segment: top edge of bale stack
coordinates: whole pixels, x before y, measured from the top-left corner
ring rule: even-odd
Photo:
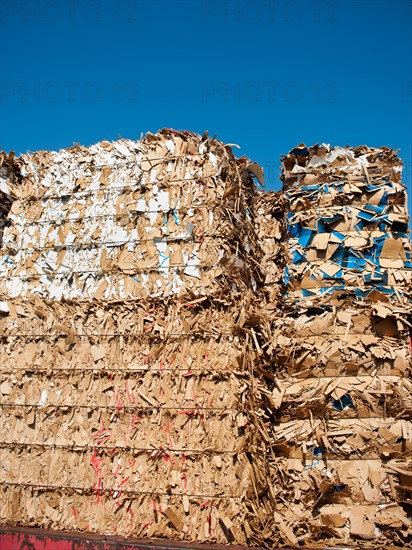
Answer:
[[[369,183],[384,176],[389,176],[393,182],[401,184],[401,177],[403,164],[395,150],[384,146],[380,148],[371,147],[364,145],[353,147],[330,146],[329,144],[314,145],[309,147],[302,143],[290,150],[288,154],[281,157],[282,167],[282,179],[284,191],[294,186],[308,185],[314,182],[326,181],[330,178],[345,177],[349,180],[363,177]],[[322,178],[318,177],[322,174]]]

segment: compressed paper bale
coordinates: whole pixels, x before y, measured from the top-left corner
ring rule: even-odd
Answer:
[[[2,283],[7,295],[19,295],[15,311],[3,320],[9,344],[2,351],[2,368],[9,381],[17,380],[8,395],[6,428],[3,435],[7,462],[18,463],[16,440],[20,441],[25,459],[33,464],[31,479],[28,483],[22,470],[9,473],[10,490],[8,498],[20,500],[20,506],[6,511],[7,522],[71,530],[75,529],[132,536],[149,536],[224,543],[229,539],[245,545],[245,516],[251,514],[245,506],[250,484],[245,451],[254,433],[246,420],[238,427],[239,407],[242,418],[248,420],[241,398],[249,383],[245,335],[239,335],[236,320],[246,298],[241,293],[254,285],[255,269],[241,248],[254,249],[254,236],[246,208],[253,186],[245,160],[237,162],[219,142],[187,134],[167,133],[147,136],[144,144],[131,142],[103,143],[89,149],[77,147],[59,154],[37,153],[31,159],[34,170],[21,158],[23,175],[21,199],[13,214],[14,229],[8,232],[6,247],[17,253],[28,225],[36,231],[39,220],[46,229],[29,243],[39,250],[14,256],[18,285]],[[47,278],[25,281],[25,270],[47,269]],[[35,487],[43,486],[53,501],[36,502]],[[122,154],[131,160],[131,167],[112,166]],[[220,513],[229,527],[225,532],[217,527]],[[34,206],[27,198],[42,198],[43,209]],[[116,220],[111,234],[101,219]],[[177,150],[184,155],[190,149],[187,159],[170,158]],[[102,168],[92,166],[93,154],[101,159]],[[54,254],[54,247],[68,246],[65,254]],[[93,274],[96,268],[105,272],[103,280]],[[66,279],[49,280],[63,270]],[[86,286],[81,271],[91,272]],[[67,175],[67,167],[77,175],[73,181]],[[207,509],[202,506],[206,497],[213,500]],[[56,456],[61,460],[59,470],[55,466]],[[232,293],[221,294],[228,286]]]
[[[245,158],[237,161],[222,143],[204,136],[164,130],[156,135],[148,134],[142,141],[121,140],[108,149],[105,141],[85,149],[77,146],[58,152],[41,152],[19,157],[18,164],[21,171],[20,195],[9,218],[4,244],[11,254],[3,266],[4,277],[3,286],[12,297],[30,292],[56,299],[73,298],[127,299],[141,297],[143,292],[151,296],[215,292],[220,283],[226,287],[225,277],[229,277],[232,284],[252,286],[254,264],[249,262],[247,251],[254,245],[248,206],[253,189],[253,179]],[[215,265],[224,258],[229,265],[234,253],[238,257],[235,268],[218,272]],[[190,143],[193,153],[176,154],[181,142]],[[38,197],[33,189],[33,183],[43,192]],[[60,252],[61,245],[67,246],[65,255]],[[147,161],[152,169],[147,171]]]
[[[288,545],[298,532],[302,540],[322,540],[316,518],[319,510],[333,509],[333,513],[320,516],[336,543],[356,545],[359,537],[384,545],[408,540],[411,526],[401,525],[394,515],[391,520],[398,526],[396,535],[384,528],[384,521],[374,521],[380,503],[386,501],[395,507],[402,494],[397,488],[402,474],[394,469],[387,476],[386,459],[406,460],[410,453],[409,434],[398,425],[397,415],[411,399],[410,386],[406,378],[410,363],[409,343],[410,289],[405,276],[399,276],[394,287],[393,265],[385,264],[387,281],[382,283],[383,260],[356,265],[344,262],[338,247],[356,251],[361,261],[365,252],[379,255],[378,241],[384,248],[383,259],[389,252],[401,259],[399,251],[406,250],[409,258],[410,247],[407,235],[393,235],[388,225],[386,230],[373,221],[382,213],[388,221],[395,215],[400,224],[407,220],[405,187],[400,182],[401,164],[395,153],[387,149],[331,149],[325,146],[319,155],[316,147],[294,151],[283,159],[284,192],[288,201],[286,241],[291,252],[283,261],[280,255],[270,257],[266,237],[275,223],[276,205],[271,220],[269,203],[265,214],[269,217],[256,220],[262,250],[266,251],[267,262],[261,265],[267,274],[264,305],[272,327],[258,332],[265,351],[255,372],[259,377],[260,404],[268,419],[265,440],[270,441],[270,464],[277,502],[285,503],[277,525],[272,526],[272,537]],[[333,251],[313,250],[323,240],[333,239]],[[305,522],[303,526],[292,502],[303,503]],[[368,229],[368,237],[355,226],[361,221]],[[288,531],[282,528],[283,514],[288,514]],[[389,203],[382,209],[381,202],[385,194]],[[324,261],[332,259],[333,270]],[[381,212],[374,211],[368,204],[380,208]],[[375,505],[362,509],[358,504]]]
[[[146,349],[156,354],[156,371],[149,370],[155,365],[147,365],[135,374],[124,366],[121,370],[110,358],[113,342],[90,346],[84,360],[91,362],[97,358],[102,369],[115,368],[114,373],[87,372],[87,364],[77,373],[67,368],[51,381],[42,367],[37,373],[25,366],[23,372],[30,373],[31,383],[24,377],[9,400],[16,405],[7,408],[7,428],[2,435],[7,446],[18,438],[30,454],[25,458],[33,465],[30,485],[52,485],[49,491],[61,493],[63,487],[84,488],[85,492],[96,491],[96,503],[110,502],[112,489],[135,500],[134,490],[157,494],[166,493],[172,486],[172,492],[217,496],[224,502],[233,498],[244,500],[248,488],[247,477],[240,487],[238,466],[231,466],[234,457],[239,460],[239,453],[246,443],[246,435],[239,434],[235,419],[240,397],[240,385],[244,385],[245,375],[227,370],[228,361],[237,366],[244,344],[238,338],[228,345],[226,336],[222,343],[206,339],[191,320],[202,323],[202,314],[208,319],[209,330],[212,317],[220,321],[220,330],[233,324],[233,313],[229,310],[204,309],[201,303],[196,310],[178,313],[183,304],[175,303],[176,309],[158,304],[155,323],[164,328],[184,315],[189,328],[190,347],[180,337],[175,345],[165,337],[165,360],[163,366],[159,359],[163,354],[161,341],[142,343],[130,336],[127,340],[132,356]],[[63,517],[68,502],[63,499],[55,508],[57,518],[50,523],[53,513],[49,510],[47,522],[36,514],[34,521],[46,527],[77,528],[105,533],[111,524],[106,514],[87,514],[88,505],[79,498],[76,507],[78,520],[73,524]],[[103,319],[110,321],[115,312],[126,320],[137,315],[134,307],[128,314],[122,305],[82,309],[80,305],[62,305],[44,315],[50,319],[52,315],[67,319],[71,307],[77,310],[77,324],[81,325],[79,315],[87,317],[88,327],[101,324]],[[129,535],[177,536],[166,529],[154,527],[151,500],[145,500],[146,527],[132,526],[118,517],[118,532]],[[127,471],[136,460],[135,447],[147,449],[137,467],[139,480]],[[202,529],[190,529],[185,520],[183,531],[188,540],[204,540]],[[210,468],[200,460],[207,452],[212,459],[215,448],[220,460],[220,467]],[[23,420],[18,420],[21,409],[18,404],[23,397],[34,405],[31,416],[25,412]],[[172,506],[178,516],[186,517],[187,501]],[[17,472],[8,481],[17,485],[25,482],[24,471]],[[55,456],[54,445],[59,449],[61,468],[56,471],[52,465]],[[241,521],[231,530],[235,539],[242,542]],[[37,403],[46,385],[48,389],[48,402],[41,407]],[[62,356],[78,352],[82,347],[70,347],[61,349]],[[228,539],[220,530],[209,539],[223,542]],[[46,356],[55,344],[45,341],[41,345]],[[17,463],[16,449],[10,446],[10,461]],[[100,495],[99,488],[102,481],[109,492]],[[224,350],[213,359],[214,348]],[[128,351],[124,341],[122,347],[126,359]],[[185,365],[180,361],[191,356],[191,361]],[[169,369],[170,352],[175,355]],[[55,327],[62,330],[59,317]],[[10,329],[18,334],[18,329],[11,324]],[[42,310],[47,312],[48,304],[42,304]],[[191,330],[198,337],[194,344]],[[61,369],[63,364],[59,361],[55,367]],[[113,449],[119,450],[113,459]],[[82,463],[88,475],[83,475]],[[223,377],[217,373],[223,368]],[[110,396],[108,401],[103,394]]]
[[[292,300],[328,295],[334,288],[349,291],[362,301],[374,287],[381,288],[389,299],[407,305],[404,292],[396,290],[396,286],[409,280],[410,267],[401,270],[406,273],[394,284],[392,279],[411,257],[407,228],[406,194],[405,187],[400,180],[402,164],[394,151],[385,148],[375,149],[364,146],[352,149],[324,146],[306,148],[304,156],[297,150],[293,150],[283,159],[282,176],[286,196],[289,201],[288,229],[291,258],[289,269],[289,295]],[[340,270],[323,270],[323,260],[331,258]],[[323,248],[330,238],[336,243],[329,253],[324,254]],[[395,219],[400,225],[392,232],[391,224]],[[312,233],[309,240],[302,238],[310,229]],[[314,246],[318,249],[316,255],[311,251]]]

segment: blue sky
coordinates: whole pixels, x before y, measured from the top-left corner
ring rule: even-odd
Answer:
[[[3,0],[1,8],[1,112],[0,143],[4,150],[20,152],[67,147],[74,142],[89,145],[102,139],[139,138],[141,133],[170,127],[214,134],[223,141],[240,145],[239,155],[244,154],[266,167],[267,188],[278,188],[279,157],[301,141],[309,145],[320,142],[342,145],[363,145],[396,147],[407,166],[405,181],[412,188],[412,2],[392,0],[298,1],[164,1],[66,0],[21,2]]]

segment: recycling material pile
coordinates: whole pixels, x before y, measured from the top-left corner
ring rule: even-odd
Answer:
[[[254,266],[248,264],[253,234],[245,203],[254,190],[242,181],[241,172],[246,173],[246,159],[235,162],[232,151],[214,139],[185,132],[179,133],[165,129],[157,135],[148,134],[142,141],[122,140],[113,143],[103,141],[88,148],[77,146],[57,152],[39,152],[19,157],[18,164],[21,174],[18,196],[8,217],[9,226],[5,231],[0,267],[2,291],[13,297],[36,295],[53,299],[121,299],[209,293],[212,286],[222,290],[228,286],[241,284],[242,289],[253,284]]]
[[[85,308],[81,303],[59,304],[36,299],[29,301],[14,301],[3,321],[4,347],[2,351],[2,431],[1,454],[2,472],[1,517],[3,523],[66,530],[75,530],[140,537],[159,537],[177,540],[245,543],[255,540],[261,526],[253,511],[258,505],[253,488],[254,470],[263,471],[264,454],[252,428],[250,354],[248,342],[239,332],[236,307],[231,302],[150,301],[127,303],[91,303]]]
[[[16,160],[17,196],[8,215],[4,238],[1,272],[1,400],[2,404],[0,517],[3,524],[193,541],[253,543],[260,534],[256,473],[265,471],[265,457],[253,423],[251,352],[247,325],[255,319],[249,313],[255,282],[254,234],[250,214],[254,184],[246,159],[235,160],[230,148],[211,138],[166,130],[137,142],[125,141],[22,156]]]
[[[351,291],[359,297],[366,297],[373,289],[389,296],[402,296],[404,289],[410,285],[412,277],[411,251],[408,236],[408,219],[405,187],[401,182],[402,164],[395,151],[387,148],[376,149],[363,146],[352,149],[324,145],[307,148],[302,144],[291,151],[283,160],[283,173],[284,191],[289,204],[287,229],[290,235],[288,243],[292,255],[291,264],[285,275],[297,289],[289,293],[293,300],[297,296],[309,298],[338,290]]]
[[[297,147],[283,159],[283,191],[256,194],[253,178],[262,179],[259,167],[244,158],[235,159],[230,147],[205,135],[163,130],[138,142],[123,140],[59,151],[3,157],[2,194],[8,201],[0,216],[4,229],[0,276],[1,375],[0,520],[5,524],[136,537],[256,546],[411,547],[412,411],[409,335],[411,327],[410,248],[407,232],[406,194],[401,182],[401,162],[390,149]]]
[[[272,498],[276,505],[271,537],[291,546],[322,541],[328,545],[395,545],[405,547],[412,543],[410,512],[412,477],[412,432],[411,428],[412,392],[409,334],[411,326],[411,291],[405,190],[400,181],[400,162],[393,151],[362,148],[323,150],[301,146],[284,158],[284,192],[290,205],[286,219],[290,260],[285,263],[282,252],[268,273],[279,268],[272,282],[279,288],[282,284],[279,270],[284,266],[284,298],[275,309],[267,291],[267,310],[271,325],[262,326],[258,335],[262,351],[254,366],[261,377],[257,385],[268,428],[266,443],[271,456],[269,465]],[[257,219],[261,236],[269,234],[270,201],[266,201],[266,215]],[[354,161],[359,158],[363,161],[360,168]],[[274,196],[272,203],[276,214],[277,204]]]
[[[411,523],[408,515],[412,478],[412,434],[410,421],[412,406],[412,384],[410,378],[410,352],[408,348],[408,333],[410,317],[381,303],[360,303],[330,299],[329,304],[317,309],[300,307],[284,309],[282,318],[274,320],[271,327],[272,337],[255,368],[262,374],[257,386],[268,427],[267,446],[271,455],[269,470],[273,497],[277,503],[277,520],[272,533],[291,545],[327,540],[329,545],[356,544],[369,539],[382,547],[386,544],[399,544],[402,548],[412,541]]]

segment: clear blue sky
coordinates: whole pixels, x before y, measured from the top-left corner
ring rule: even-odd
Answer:
[[[338,145],[385,145],[399,149],[409,171],[404,180],[412,187],[412,2],[392,0],[298,1],[166,1],[66,0],[21,2],[2,0],[1,27],[1,124],[0,143],[4,150],[20,152],[67,147],[74,142],[89,145],[102,139],[139,138],[140,134],[166,127],[216,134],[220,140],[241,145],[238,155],[244,154],[266,167],[267,188],[278,188],[278,157],[303,140],[308,146],[319,141]]]

